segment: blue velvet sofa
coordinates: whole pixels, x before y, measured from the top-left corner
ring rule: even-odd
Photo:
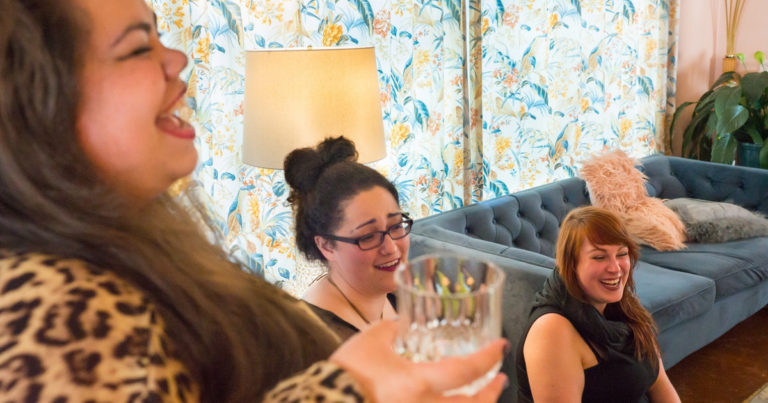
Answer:
[[[684,250],[664,252],[644,247],[634,275],[638,294],[642,303],[652,314],[658,326],[658,336],[664,363],[667,368],[719,337],[729,329],[768,304],[768,238],[761,237],[716,244],[688,244]],[[579,178],[570,178],[417,220],[412,230],[410,256],[414,257],[427,253],[446,251],[474,256],[495,262],[507,272],[503,312],[503,329],[513,346],[513,354],[531,306],[533,297],[554,267],[554,250],[560,223],[567,213],[575,207],[590,204],[585,182]],[[647,188],[650,196],[666,199],[685,197],[715,201],[728,201],[768,216],[768,171],[658,155],[643,158],[639,167],[648,177]],[[510,386],[502,397],[503,401],[515,401],[516,383],[513,365],[504,369],[510,377]],[[511,355],[506,361],[515,362]]]

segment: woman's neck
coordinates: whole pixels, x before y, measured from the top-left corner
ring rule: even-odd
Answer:
[[[380,319],[394,317],[395,313],[384,292],[377,294],[365,294],[358,291],[341,278],[328,275],[309,288],[303,299],[315,305],[332,312],[346,321],[361,329]]]

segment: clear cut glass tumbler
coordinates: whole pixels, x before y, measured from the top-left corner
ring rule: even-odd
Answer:
[[[415,362],[436,361],[446,357],[464,355],[474,352],[501,336],[501,308],[504,272],[490,262],[448,254],[434,254],[421,256],[401,265],[396,272],[398,320],[398,336],[394,346],[398,353]],[[446,392],[446,395],[464,394],[471,395],[484,387],[495,375],[501,366],[500,362],[492,371],[468,385]]]

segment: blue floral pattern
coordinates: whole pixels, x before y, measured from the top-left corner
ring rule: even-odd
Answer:
[[[187,116],[197,128],[200,161],[194,175],[200,182],[230,248],[256,272],[298,295],[306,285],[298,281],[290,207],[286,203],[288,191],[282,172],[246,166],[240,160],[243,114],[244,49],[371,45],[376,47],[388,157],[372,165],[396,184],[405,210],[420,217],[578,174],[579,163],[593,152],[616,147],[638,157],[663,149],[666,139],[665,120],[674,104],[675,60],[679,0],[469,0],[469,52],[463,50],[460,0],[147,0],[156,13],[165,44],[184,50],[192,61],[184,74],[189,83]],[[463,66],[467,64],[471,83],[465,90],[462,78]],[[469,119],[465,122],[463,96],[468,98]]]

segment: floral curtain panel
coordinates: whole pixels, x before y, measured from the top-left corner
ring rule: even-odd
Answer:
[[[664,143],[664,117],[673,101],[677,0],[471,0],[469,5],[468,53],[464,49],[461,21],[463,3],[458,0],[147,0],[156,12],[165,44],[184,50],[191,59],[185,74],[190,83],[188,116],[198,130],[199,167],[194,173],[232,251],[258,273],[298,295],[307,284],[308,276],[296,268],[290,207],[285,202],[288,191],[282,172],[251,167],[240,163],[239,148],[242,139],[244,50],[275,47],[372,45],[376,48],[388,157],[372,165],[396,184],[406,211],[420,217],[577,174],[580,160],[595,151],[618,147],[637,157],[652,153]],[[470,85],[465,88],[462,73],[466,64]]]

